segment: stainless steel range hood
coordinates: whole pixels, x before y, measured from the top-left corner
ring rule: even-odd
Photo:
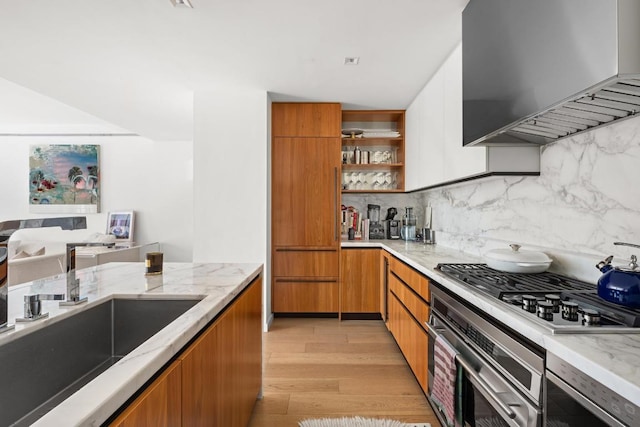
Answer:
[[[640,111],[640,0],[470,0],[463,13],[463,145],[503,145],[544,144],[622,119],[632,117]]]

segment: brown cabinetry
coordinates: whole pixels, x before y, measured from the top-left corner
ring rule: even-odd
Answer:
[[[430,307],[429,302],[429,282],[427,278],[401,261],[390,256],[387,276],[388,286],[387,302],[389,315],[387,325],[424,392],[427,393],[428,383],[428,364],[429,336],[425,324],[428,319]]]
[[[260,276],[187,348],[133,402],[124,409],[110,425],[115,427],[204,426],[244,427],[248,424],[256,399],[260,393],[262,373],[262,280]]]
[[[342,157],[343,161],[341,182],[343,193],[374,192],[404,192],[405,160],[405,110],[344,110],[342,114],[342,127],[343,131],[342,146]],[[357,130],[352,135],[344,135],[350,130]],[[354,154],[357,148],[359,155]]]
[[[117,427],[171,427],[181,425],[181,382],[182,378],[181,369],[181,362],[178,360],[173,363],[123,412],[114,421],[110,426]]]
[[[379,271],[380,259],[380,249],[367,249],[345,248],[341,250],[341,284],[340,313],[378,313],[380,310],[380,287],[381,283]]]
[[[336,103],[273,103],[272,108],[272,211],[272,308],[275,313],[318,312],[338,312],[340,235],[339,225],[340,215],[340,139],[341,105]]]

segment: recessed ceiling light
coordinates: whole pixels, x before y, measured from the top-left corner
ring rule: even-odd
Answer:
[[[171,0],[171,2],[174,6],[175,7],[184,7],[193,8],[193,6],[190,1],[191,0]]]
[[[347,65],[358,65],[359,63],[360,58],[358,57],[345,57],[344,64]]]

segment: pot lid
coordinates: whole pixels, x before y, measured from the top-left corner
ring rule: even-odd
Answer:
[[[545,253],[536,251],[520,250],[521,245],[515,244],[511,244],[509,249],[492,249],[484,255],[493,260],[518,263],[535,263],[546,264],[552,261]]]

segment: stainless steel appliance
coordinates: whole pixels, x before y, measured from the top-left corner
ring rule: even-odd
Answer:
[[[598,296],[596,285],[550,272],[534,274],[523,274],[502,272],[490,268],[484,264],[439,264],[438,269],[448,276],[457,280],[480,292],[500,300],[504,309],[512,311],[545,328],[554,334],[577,333],[640,333],[640,309],[633,309],[606,301]]]
[[[387,226],[387,238],[395,240],[400,239],[400,221],[398,220],[388,220],[387,222],[386,220]]]
[[[402,227],[400,232],[402,239],[407,241],[411,241],[415,240],[416,236],[416,218],[413,212],[413,207],[406,207],[404,216],[402,218]]]
[[[455,332],[453,341],[458,340],[475,351],[480,369],[491,368],[535,405],[536,409],[542,414],[534,425],[548,427],[560,426],[564,427],[609,425],[618,426],[626,425],[640,426],[640,408],[560,359],[550,354],[498,321],[486,314],[482,314],[452,294],[433,286],[431,290],[432,314],[429,327],[436,335],[438,327]],[[574,333],[640,333],[640,310],[634,310],[608,302],[599,297],[595,285],[549,272],[533,274],[506,273],[491,269],[484,264],[439,264],[437,268],[444,274],[460,283],[495,299],[497,306],[515,313],[555,334]],[[503,416],[500,423],[490,425],[529,425],[515,422],[499,403],[493,403],[493,410]],[[463,402],[467,402],[471,394],[475,395],[477,390],[462,389]],[[465,348],[456,342],[455,348]],[[546,367],[541,365],[546,355]],[[461,351],[463,359],[467,355]]]
[[[542,427],[542,385],[544,366],[544,353],[542,349],[524,340],[515,338],[467,306],[452,295],[435,287],[431,287],[431,317],[427,324],[431,336],[430,347],[439,334],[459,352],[456,360],[463,374],[462,389],[460,395],[462,399],[464,426],[497,426]],[[429,379],[433,379],[434,371],[433,348],[430,348]]]
[[[640,407],[627,400],[614,391],[596,381],[589,376],[552,354],[548,354],[546,363],[544,403],[545,410],[544,417],[547,426],[579,427],[640,426]]]
[[[368,204],[367,211],[367,218],[370,220],[369,225],[369,239],[385,239],[385,233],[384,226],[380,220],[380,206],[373,204]]]
[[[386,234],[388,239],[400,239],[400,221],[394,219],[397,214],[397,210],[394,206],[390,208],[388,208],[387,213],[385,220],[386,224]]]
[[[640,53],[636,45],[640,37],[640,2],[632,0],[471,0],[462,13],[463,82],[463,144],[496,145],[543,144],[624,118],[634,116],[640,109]]]

